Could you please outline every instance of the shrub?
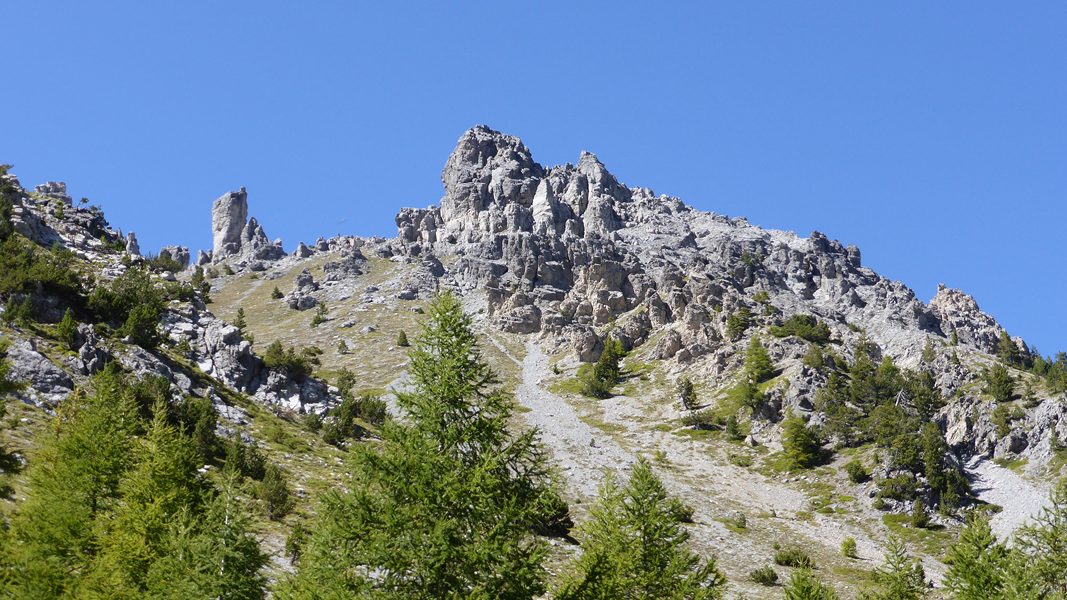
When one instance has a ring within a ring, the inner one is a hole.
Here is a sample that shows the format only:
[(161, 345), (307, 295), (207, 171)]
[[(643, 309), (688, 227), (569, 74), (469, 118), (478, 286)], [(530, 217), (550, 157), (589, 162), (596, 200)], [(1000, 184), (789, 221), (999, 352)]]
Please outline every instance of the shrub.
[(870, 479), (870, 472), (864, 467), (862, 463), (857, 460), (853, 460), (845, 464), (844, 469), (850, 481), (854, 483), (864, 483)]
[(766, 349), (757, 337), (753, 337), (747, 348), (744, 360), (743, 373), (752, 383), (760, 383), (767, 380), (773, 376), (775, 370), (774, 366)]
[(736, 312), (730, 315), (727, 319), (726, 333), (728, 338), (732, 341), (739, 340), (744, 334), (750, 326), (752, 322), (752, 315), (750, 310), (746, 307), (742, 307)]
[(318, 306), (317, 310), (311, 321), (311, 326), (316, 327), (321, 324), (328, 320), (327, 315), (328, 311), (327, 306), (325, 302), (321, 302)]
[(752, 571), (749, 576), (752, 581), (761, 585), (768, 586), (773, 586), (777, 584), (779, 577), (776, 571), (771, 566), (764, 566)]
[(812, 344), (802, 360), (804, 365), (817, 371), (821, 371), (826, 365), (826, 358), (821, 346), (817, 344)]
[(710, 410), (703, 410), (685, 414), (682, 419), (683, 425), (700, 430), (710, 430), (717, 429), (721, 423), (720, 419)]
[(800, 417), (790, 414), (783, 423), (783, 432), (782, 436), (783, 452), (789, 463), (795, 468), (809, 468), (817, 464), (821, 456), (821, 443), (816, 432), (807, 426), (806, 422)]
[(797, 314), (792, 316), (779, 326), (771, 326), (768, 332), (777, 337), (795, 336), (817, 344), (822, 344), (829, 341), (831, 333), (829, 327), (824, 323), (819, 321), (815, 316), (806, 314)]
[(271, 298), (274, 299), (280, 299), (284, 297), (283, 293), (280, 290), (276, 285), (272, 290), (271, 294)]
[(409, 341), (405, 331), (399, 331), (397, 339), (397, 346), (402, 347), (409, 347)]
[(991, 396), (996, 402), (1005, 402), (1011, 400), (1014, 394), (1015, 381), (1008, 370), (1004, 365), (998, 363), (985, 369), (982, 374), (985, 385), (984, 391)]
[(318, 356), (322, 351), (313, 347), (309, 347), (298, 353), (296, 349), (292, 347), (285, 348), (280, 341), (275, 341), (268, 346), (262, 358), (264, 364), (267, 368), (283, 370), (291, 378), (302, 380), (311, 374), (313, 367), (319, 364)]
[(265, 456), (259, 448), (253, 444), (247, 444), (242, 441), (240, 432), (235, 432), (234, 437), (227, 444), (224, 462), (227, 469), (254, 480), (261, 480), (265, 477), (267, 462)]
[(742, 439), (743, 435), (736, 415), (729, 415), (725, 421), (724, 432), (729, 439), (736, 441)]
[(841, 554), (845, 557), (854, 559), (858, 557), (857, 550), (857, 543), (854, 537), (847, 537), (842, 541), (841, 548)]
[(814, 569), (814, 563), (808, 554), (800, 548), (792, 547), (788, 548), (781, 548), (776, 551), (774, 555), (774, 563), (781, 566), (805, 569)]
[(286, 477), (281, 468), (272, 463), (266, 466), (263, 478), (256, 487), (256, 496), (263, 502), (266, 509), (267, 515), (270, 520), (279, 520), (289, 513), (294, 505), (294, 500)]
[(892, 499), (900, 501), (910, 501), (915, 499), (918, 487), (918, 483), (912, 475), (908, 474), (903, 474), (882, 480), (879, 485), (878, 497)]
[(920, 499), (915, 498), (910, 516), (910, 520), (913, 527), (924, 529), (928, 527), (930, 523), (930, 517), (924, 504)]
[(119, 331), (120, 335), (127, 337), (134, 344), (150, 349), (158, 345), (161, 340), (158, 327), (162, 312), (158, 306), (149, 304), (138, 304), (129, 314), (123, 326)]
[(77, 334), (77, 323), (73, 316), (72, 311), (68, 308), (65, 312), (63, 317), (56, 327), (56, 337), (67, 349), (76, 350)]
[(697, 405), (695, 389), (691, 380), (687, 376), (682, 376), (677, 385), (677, 394), (681, 402), (684, 409), (691, 410)]

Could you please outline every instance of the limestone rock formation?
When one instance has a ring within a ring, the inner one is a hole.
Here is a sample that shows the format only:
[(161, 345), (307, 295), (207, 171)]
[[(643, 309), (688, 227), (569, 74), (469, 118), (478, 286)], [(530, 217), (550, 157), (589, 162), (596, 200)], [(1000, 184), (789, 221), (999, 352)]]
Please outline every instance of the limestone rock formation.
[(247, 192), (244, 187), (237, 191), (228, 192), (214, 201), (212, 209), (213, 247), (210, 260), (215, 263), (226, 262), (235, 270), (264, 271), (268, 262), (280, 260), (286, 256), (280, 240), (272, 241), (267, 237), (262, 227), (255, 218), (248, 218)]

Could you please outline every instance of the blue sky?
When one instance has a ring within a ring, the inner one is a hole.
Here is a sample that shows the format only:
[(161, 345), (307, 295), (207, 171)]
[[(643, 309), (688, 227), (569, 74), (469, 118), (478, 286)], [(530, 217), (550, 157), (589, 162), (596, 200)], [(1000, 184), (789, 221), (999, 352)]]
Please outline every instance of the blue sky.
[(1067, 209), (1067, 3), (920, 2), (546, 3), (481, 2), (387, 3), (326, 2), (15, 2), (4, 3), (1, 161), (12, 163), (25, 185), (65, 179), (74, 195), (102, 205), (115, 226), (136, 231), (145, 250), (176, 242), (196, 248), (210, 246), (210, 201), (231, 188), (248, 187), (251, 213), (287, 245), (333, 233), (393, 235), (396, 208), (434, 204), (441, 195), (439, 172), (460, 133), (479, 122), (521, 137), (543, 165), (574, 161), (582, 148), (595, 152), (622, 181), (680, 197), (695, 206), (806, 235), (814, 229), (862, 248), (866, 265), (906, 282), (926, 301), (941, 281), (966, 290), (1011, 330), (1048, 352), (1067, 347), (1063, 232)]

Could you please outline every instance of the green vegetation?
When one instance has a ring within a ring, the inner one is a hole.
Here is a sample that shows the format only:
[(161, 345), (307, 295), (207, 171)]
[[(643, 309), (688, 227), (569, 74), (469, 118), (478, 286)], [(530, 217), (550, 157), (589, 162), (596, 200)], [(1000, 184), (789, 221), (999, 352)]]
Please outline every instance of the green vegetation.
[(676, 393), (681, 402), (684, 409), (691, 410), (697, 406), (697, 399), (695, 389), (693, 383), (688, 377), (683, 375), (678, 381)]
[(815, 568), (814, 563), (809, 555), (802, 549), (795, 547), (777, 549), (773, 557), (776, 565), (804, 569), (811, 569)]
[(140, 268), (130, 268), (108, 285), (97, 284), (88, 298), (88, 306), (100, 320), (117, 326), (120, 335), (129, 337), (133, 343), (149, 348), (155, 347), (160, 340), (158, 325), (163, 313), (165, 300), (163, 292), (154, 285), (147, 270)]
[(316, 327), (328, 320), (328, 309), (325, 301), (318, 303), (318, 307), (310, 323), (311, 327)]
[(1015, 381), (1006, 367), (1003, 364), (997, 363), (984, 369), (982, 373), (982, 378), (985, 384), (984, 392), (990, 396), (997, 402), (1006, 402), (1011, 400), (1014, 396)]
[(353, 392), (355, 381), (355, 374), (343, 368), (338, 378), (337, 385), (341, 392), (342, 402), (330, 411), (322, 427), (322, 436), (324, 441), (335, 446), (341, 446), (349, 440), (357, 440), (362, 438), (368, 433), (368, 427), (382, 427), (387, 417), (386, 403), (377, 396), (366, 394), (357, 396)]
[(816, 431), (808, 426), (805, 420), (798, 416), (791, 414), (784, 419), (782, 427), (783, 431), (782, 436), (783, 454), (792, 468), (806, 469), (818, 464), (822, 458), (822, 451), (821, 442)]
[(396, 345), (399, 347), (406, 347), (410, 346), (407, 335), (405, 331), (402, 330), (398, 333)]
[(841, 553), (843, 557), (854, 559), (858, 557), (857, 552), (857, 543), (854, 537), (847, 537), (842, 541), (841, 548)]
[(903, 543), (895, 537), (889, 537), (883, 565), (873, 573), (874, 589), (867, 591), (864, 597), (870, 600), (920, 600), (927, 597), (928, 591), (928, 585), (925, 578), (925, 573), (919, 561), (909, 555)]
[(778, 573), (770, 566), (763, 566), (752, 571), (749, 576), (752, 581), (761, 585), (768, 586), (772, 586), (776, 585), (779, 579)]
[(757, 384), (764, 382), (773, 377), (775, 370), (774, 365), (765, 347), (757, 337), (753, 337), (746, 350), (742, 372), (746, 379), (752, 383)]
[(299, 351), (293, 347), (286, 347), (279, 341), (275, 341), (268, 346), (262, 357), (263, 362), (266, 367), (272, 369), (278, 369), (284, 371), (288, 376), (298, 380), (302, 380), (311, 374), (314, 367), (319, 366), (320, 362), (318, 358), (322, 351), (314, 347), (309, 347)]
[(492, 598), (527, 598), (544, 593), (544, 542), (533, 536), (534, 530), (551, 531), (566, 526), (566, 508), (556, 492), (544, 454), (532, 431), (514, 435), (506, 427), (511, 417), (511, 402), (494, 388), (497, 378), (481, 357), (470, 318), (453, 295), (445, 293), (429, 305), (428, 317), (409, 355), (412, 389), (396, 395), (406, 418), (384, 422), (378, 445), (354, 447), (347, 462), (352, 476), (346, 490), (325, 495), (309, 537), (301, 550), (298, 573), (278, 590), (278, 598), (375, 596), (381, 598), (479, 597)]
[(823, 585), (809, 568), (801, 568), (793, 571), (785, 589), (784, 596), (785, 600), (837, 600), (837, 595), (829, 588)]
[(63, 317), (56, 327), (56, 339), (62, 343), (64, 347), (70, 350), (77, 350), (77, 322), (74, 318), (72, 311), (68, 308), (65, 312)]
[(702, 564), (699, 558), (684, 547), (689, 537), (678, 516), (685, 513), (679, 501), (669, 496), (647, 462), (640, 460), (634, 467), (631, 477), (626, 486), (620, 488), (610, 476), (602, 489), (597, 504), (591, 509), (591, 519), (580, 531), (584, 549), (556, 596), (557, 600), (586, 600), (616, 598), (668, 598), (713, 599), (721, 598), (725, 590), (725, 579), (713, 559)]
[(271, 299), (280, 299), (284, 297), (284, 295), (276, 285), (271, 292)]
[(751, 325), (753, 319), (751, 311), (746, 307), (742, 307), (727, 318), (726, 332), (729, 340), (735, 341), (740, 339)]
[(596, 398), (606, 398), (611, 396), (614, 387), (621, 375), (620, 361), (626, 356), (621, 343), (613, 338), (607, 338), (604, 342), (604, 347), (598, 360), (589, 368), (584, 365), (579, 369), (578, 376), (581, 393), (586, 396)]
[(54, 435), (48, 437), (29, 469), (30, 492), (13, 517), (7, 534), (13, 542), (0, 553), (0, 594), (9, 597), (59, 597), (77, 592), (92, 597), (126, 598), (143, 597), (262, 597), (264, 581), (259, 571), (266, 561), (249, 529), (249, 515), (235, 490), (236, 482), (225, 477), (213, 484), (197, 472), (205, 460), (193, 439), (174, 425), (164, 397), (155, 396), (148, 421), (138, 416), (153, 385), (132, 384), (113, 367), (94, 377), (91, 395), (71, 395), (53, 421)]
[(831, 334), (829, 327), (824, 323), (820, 322), (814, 315), (797, 314), (792, 316), (781, 325), (769, 327), (769, 332), (776, 337), (796, 336), (816, 344), (824, 344), (829, 341)]
[(844, 469), (850, 481), (854, 483), (864, 483), (870, 479), (870, 473), (859, 460), (853, 460), (845, 464)]

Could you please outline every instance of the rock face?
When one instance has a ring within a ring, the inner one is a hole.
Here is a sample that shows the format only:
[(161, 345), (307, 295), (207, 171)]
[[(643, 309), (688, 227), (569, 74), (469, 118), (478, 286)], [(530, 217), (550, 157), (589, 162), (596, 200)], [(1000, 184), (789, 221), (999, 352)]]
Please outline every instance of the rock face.
[(949, 288), (943, 284), (939, 284), (937, 293), (930, 303), (930, 309), (941, 320), (941, 329), (948, 335), (955, 333), (960, 343), (971, 345), (987, 353), (994, 354), (1001, 334), (1004, 330), (991, 316), (983, 312), (973, 298), (960, 290)]
[(228, 192), (214, 201), (212, 210), (213, 248), (210, 259), (213, 263), (226, 262), (236, 270), (263, 271), (266, 267), (266, 263), (284, 258), (286, 254), (280, 241), (271, 241), (255, 218), (248, 218), (247, 191), (242, 186), (241, 190)]
[[(956, 322), (919, 301), (910, 289), (862, 267), (858, 248), (845, 246), (815, 231), (808, 238), (751, 226), (747, 221), (694, 210), (676, 198), (654, 195), (650, 189), (624, 187), (592, 153), (582, 152), (576, 165), (541, 167), (519, 139), (479, 126), (463, 134), (441, 174), (445, 192), (439, 207), (401, 210), (396, 218), (398, 233), (396, 253), (411, 256), (455, 257), (453, 276), (472, 289), (485, 289), (490, 315), (506, 331), (541, 332), (571, 344), (585, 358), (596, 359), (586, 339), (593, 330), (615, 322), (613, 335), (639, 345), (655, 331), (670, 331), (659, 341), (661, 354), (686, 360), (722, 351), (724, 358), (735, 350), (723, 341), (728, 315), (744, 308), (757, 315), (815, 314), (846, 340), (859, 340), (851, 326), (862, 325), (871, 339), (897, 359), (916, 360), (926, 336), (945, 337), (941, 323)], [(962, 328), (974, 315), (965, 311), (954, 327)], [(761, 303), (753, 300), (758, 291), (768, 295)]]
[(248, 214), (247, 193), (244, 187), (237, 191), (228, 192), (214, 201), (212, 208), (213, 247), (212, 254), (215, 261), (239, 252), (241, 244), (241, 234), (248, 220)]
[(126, 252), (132, 256), (141, 256), (140, 247), (135, 234), (131, 232), (126, 235), (126, 242), (125, 244)]
[(159, 256), (169, 258), (178, 263), (181, 269), (185, 269), (189, 266), (191, 257), (189, 248), (182, 246), (165, 246), (160, 251)]

